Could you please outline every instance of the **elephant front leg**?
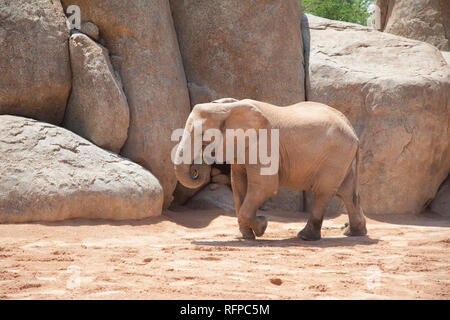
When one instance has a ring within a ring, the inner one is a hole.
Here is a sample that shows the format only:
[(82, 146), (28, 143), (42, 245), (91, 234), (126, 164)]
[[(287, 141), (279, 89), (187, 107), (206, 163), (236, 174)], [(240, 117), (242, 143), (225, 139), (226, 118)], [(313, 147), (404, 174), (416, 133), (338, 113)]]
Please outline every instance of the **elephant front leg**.
[(248, 230), (249, 227), (253, 232), (255, 236), (259, 237), (263, 235), (267, 227), (268, 222), (265, 216), (256, 216), (257, 211), (264, 202), (277, 193), (278, 189), (278, 175), (260, 175), (260, 166), (247, 166), (247, 190), (245, 198), (239, 211), (240, 227), (241, 230)]
[(259, 194), (248, 192), (242, 205), (239, 211), (239, 218), (238, 216), (239, 227), (242, 234), (243, 238), (248, 239), (254, 239), (256, 235), (258, 237), (263, 235), (267, 227), (268, 223), (266, 217), (262, 216), (256, 216), (256, 213), (259, 208), (269, 197), (263, 197)]
[(251, 227), (248, 226), (240, 216), (240, 208), (244, 201), (246, 195), (247, 187), (247, 175), (246, 170), (244, 165), (231, 165), (231, 183), (235, 204), (236, 214), (238, 219), (239, 227), (241, 234), (244, 239), (255, 239), (254, 233)]

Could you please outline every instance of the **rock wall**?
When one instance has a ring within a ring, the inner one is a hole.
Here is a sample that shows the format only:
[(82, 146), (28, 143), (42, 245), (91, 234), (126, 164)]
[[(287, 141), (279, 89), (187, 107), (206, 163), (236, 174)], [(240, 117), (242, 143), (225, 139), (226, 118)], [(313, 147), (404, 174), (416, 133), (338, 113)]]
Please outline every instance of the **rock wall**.
[(192, 106), (199, 103), (208, 102), (229, 96), (238, 99), (250, 98), (280, 105), (292, 104), (304, 100), (304, 71), (302, 55), (302, 44), (300, 28), (300, 8), (298, 0), (287, 0), (283, 1), (273, 0), (247, 1), (225, 0), (170, 0), (171, 6), (187, 78)]
[(446, 0), (376, 0), (375, 3), (381, 9), (381, 30), (390, 33), (413, 39), (430, 43), (443, 51), (450, 51), (450, 1)]
[(177, 182), (170, 157), (171, 151), (175, 143), (170, 141), (171, 134), (174, 129), (183, 128), (190, 110), (189, 98), (184, 71), (173, 24), (168, 0), (144, 0), (124, 1), (120, 0), (100, 1), (78, 0), (62, 0), (64, 7), (74, 4), (80, 6), (82, 22), (92, 22), (98, 26), (102, 42), (109, 49), (113, 66), (120, 74), (130, 110), (130, 123), (127, 141), (122, 149), (121, 154), (140, 164), (156, 175), (164, 190), (165, 206), (169, 206)]
[(302, 28), (304, 32), (307, 100), (322, 102), (340, 110), (349, 118), (361, 141), (361, 204), (367, 214), (419, 213), (434, 197), (440, 185), (450, 172), (449, 124), (450, 66), (446, 63), (438, 49), (425, 43), (396, 36), (353, 24), (329, 20), (308, 15), (304, 15)]
[(24, 116), (58, 124), (62, 122), (68, 97), (71, 89), (71, 76), (68, 45), (69, 31), (60, 1), (42, 0), (38, 1), (22, 0), (1, 0), (0, 6), (0, 114), (11, 114)]
[[(434, 211), (447, 212), (447, 182), (435, 193), (450, 171), (449, 123), (450, 109), (450, 66), (443, 58), (448, 58), (450, 2), (442, 0), (379, 0), (383, 33), (361, 26), (304, 15), (301, 23), (300, 0), (262, 0), (258, 1), (214, 0), (160, 0), (110, 1), (64, 0), (59, 1), (43, 0), (2, 0), (0, 4), (0, 114), (20, 115), (60, 125), (65, 115), (64, 126), (102, 147), (130, 158), (136, 164), (100, 149), (67, 130), (33, 120), (11, 116), (0, 116), (0, 222), (55, 220), (77, 217), (126, 219), (160, 215), (162, 206), (170, 204), (177, 183), (170, 156), (175, 143), (170, 141), (172, 130), (183, 127), (192, 105), (224, 97), (251, 98), (279, 105), (286, 105), (306, 100), (323, 102), (342, 111), (351, 121), (361, 141), (362, 160), (361, 175), (361, 202), (366, 213), (418, 213), (429, 204)], [(263, 209), (305, 210), (304, 203), (312, 204), (310, 193), (304, 200), (300, 191), (281, 190), (277, 196), (266, 202)], [(217, 169), (210, 179), (213, 183), (195, 196), (199, 199), (218, 199), (226, 192), (225, 201), (230, 208), (229, 175)], [(69, 33), (63, 10), (69, 5), (78, 5), (81, 10), (81, 34), (72, 35), (70, 60), (69, 55)], [(180, 203), (184, 203), (199, 190), (179, 190)], [(342, 211), (342, 203), (334, 199), (328, 211)], [(404, 37), (427, 41), (438, 48), (413, 40)], [(137, 164), (153, 172), (156, 177)]]

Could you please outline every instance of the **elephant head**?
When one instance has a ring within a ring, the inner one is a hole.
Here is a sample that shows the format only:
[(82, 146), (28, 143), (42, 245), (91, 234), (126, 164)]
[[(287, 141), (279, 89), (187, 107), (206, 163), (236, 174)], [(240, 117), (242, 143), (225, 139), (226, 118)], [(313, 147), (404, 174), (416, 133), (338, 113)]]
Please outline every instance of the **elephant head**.
[[(204, 132), (210, 129), (215, 129), (221, 132), (223, 139), (223, 156), (226, 152), (225, 129), (242, 129), (244, 130), (251, 129), (268, 128), (268, 120), (256, 106), (249, 102), (226, 98), (209, 103), (199, 104), (194, 107), (187, 120), (182, 137), (175, 154), (175, 171), (177, 178), (183, 186), (190, 188), (196, 188), (201, 186), (206, 183), (209, 177), (211, 169), (210, 165), (206, 164), (202, 157), (204, 146), (210, 143), (202, 140)], [(199, 139), (203, 141), (201, 145), (196, 147), (194, 139)], [(195, 130), (195, 125), (201, 123), (201, 131)], [(183, 154), (186, 150), (190, 151), (189, 155)]]

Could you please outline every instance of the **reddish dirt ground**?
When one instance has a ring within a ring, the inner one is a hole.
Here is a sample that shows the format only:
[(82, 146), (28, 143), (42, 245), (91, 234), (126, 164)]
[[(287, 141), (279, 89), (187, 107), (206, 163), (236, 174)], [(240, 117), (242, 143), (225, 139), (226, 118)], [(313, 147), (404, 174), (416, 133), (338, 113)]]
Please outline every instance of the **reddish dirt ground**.
[(168, 211), (160, 218), (126, 222), (74, 220), (58, 223), (0, 225), (0, 299), (336, 299), (450, 299), (450, 220), (434, 216), (378, 216), (368, 220), (369, 237), (343, 237), (340, 228), (348, 219), (345, 215), (330, 217), (324, 223), (321, 241), (307, 242), (296, 239), (296, 234), (305, 224), (306, 214), (282, 213), (272, 214), (264, 212), (270, 221), (266, 234), (257, 241), (237, 240), (237, 221), (231, 211)]

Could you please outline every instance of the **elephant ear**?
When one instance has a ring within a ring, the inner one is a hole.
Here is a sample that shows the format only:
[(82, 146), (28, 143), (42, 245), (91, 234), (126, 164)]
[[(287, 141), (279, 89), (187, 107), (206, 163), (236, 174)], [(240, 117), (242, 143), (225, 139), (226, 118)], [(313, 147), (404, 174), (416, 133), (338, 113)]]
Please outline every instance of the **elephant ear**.
[[(199, 117), (205, 119), (206, 127), (220, 129), (225, 139), (229, 138), (227, 130), (237, 130), (231, 133), (234, 140), (234, 145), (238, 153), (235, 153), (235, 162), (239, 156), (238, 154), (241, 149), (236, 142), (241, 135), (238, 129), (244, 130), (245, 140), (249, 142), (245, 144), (245, 159), (248, 159), (250, 164), (256, 164), (258, 160), (257, 158), (258, 152), (250, 152), (252, 147), (256, 147), (256, 145), (250, 145), (250, 140), (254, 137), (259, 141), (259, 137), (261, 133), (259, 129), (267, 129), (267, 137), (270, 136), (267, 146), (269, 149), (271, 146), (271, 126), (269, 121), (262, 111), (255, 105), (248, 101), (238, 101), (231, 103), (211, 103), (196, 105), (194, 108)], [(250, 129), (256, 130), (256, 132), (246, 131)], [(228, 146), (228, 142), (222, 146)]]
[[(246, 136), (245, 150), (245, 164), (259, 164), (260, 166), (257, 150), (260, 148), (256, 144), (251, 144), (252, 137), (258, 139), (254, 142), (260, 141), (260, 129), (268, 129), (267, 135), (271, 136), (270, 127), (270, 122), (261, 110), (253, 104), (248, 102), (240, 101), (240, 102), (229, 104), (227, 105), (233, 105), (230, 109), (229, 113), (223, 123), (223, 131), (228, 130), (236, 130), (243, 129), (245, 137), (248, 133), (248, 138)], [(242, 137), (240, 133), (236, 133), (239, 131), (234, 131), (234, 144), (235, 148), (234, 159), (235, 163), (243, 163), (238, 159), (242, 159), (240, 156), (239, 150), (244, 151), (237, 146), (238, 136)], [(271, 143), (271, 139), (270, 137), (267, 145), (270, 149)], [(227, 140), (229, 139), (228, 132), (224, 132)], [(226, 148), (228, 148), (228, 140), (227, 141)], [(254, 129), (254, 133), (250, 132)]]
[(263, 112), (254, 105), (250, 103), (241, 101), (239, 102), (229, 104), (230, 106), (230, 110), (228, 115), (224, 120), (223, 128), (227, 129), (243, 129), (244, 131), (248, 129), (269, 129), (269, 122)]

